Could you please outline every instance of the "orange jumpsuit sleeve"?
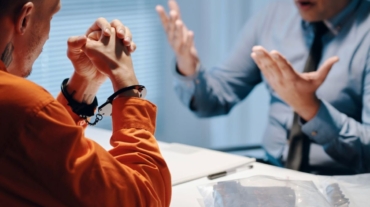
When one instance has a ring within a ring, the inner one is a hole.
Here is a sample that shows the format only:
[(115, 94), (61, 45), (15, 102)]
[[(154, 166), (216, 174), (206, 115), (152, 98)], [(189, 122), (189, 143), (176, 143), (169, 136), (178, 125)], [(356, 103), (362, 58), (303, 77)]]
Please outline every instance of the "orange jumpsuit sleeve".
[(127, 98), (123, 97), (115, 99), (113, 103), (113, 131), (110, 143), (114, 148), (108, 152), (92, 140), (85, 138), (84, 133), (84, 126), (78, 126), (79, 117), (74, 115), (66, 104), (64, 97), (60, 96), (55, 100), (51, 101), (30, 117), (24, 127), (24, 133), (19, 138), (18, 143), (8, 147), (7, 159), (9, 162), (7, 166), (17, 168), (14, 163), (19, 163), (23, 170), (15, 172), (20, 176), (28, 175), (31, 179), (11, 180), (8, 186), (9, 192), (16, 191), (23, 197), (42, 206), (142, 206), (169, 206), (171, 197), (171, 179), (169, 171), (156, 142), (154, 135), (156, 120), (156, 107), (149, 102), (138, 98)]

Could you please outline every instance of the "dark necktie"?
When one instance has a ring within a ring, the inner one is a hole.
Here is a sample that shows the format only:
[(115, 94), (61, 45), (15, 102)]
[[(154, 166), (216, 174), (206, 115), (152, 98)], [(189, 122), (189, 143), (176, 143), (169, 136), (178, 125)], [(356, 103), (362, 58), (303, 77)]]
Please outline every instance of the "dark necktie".
[[(308, 137), (302, 132), (300, 124), (300, 118), (298, 114), (294, 112), (294, 118), (292, 127), (290, 132), (289, 139), (289, 150), (287, 159), (285, 165), (285, 167), (290, 169), (308, 172), (309, 170), (309, 159), (310, 141)], [(321, 59), (323, 46), (322, 41), (322, 37), (328, 30), (328, 29), (323, 22), (314, 23), (314, 31), (315, 35), (314, 40), (312, 44), (308, 58), (305, 65), (304, 72), (309, 72), (317, 70), (318, 65)]]

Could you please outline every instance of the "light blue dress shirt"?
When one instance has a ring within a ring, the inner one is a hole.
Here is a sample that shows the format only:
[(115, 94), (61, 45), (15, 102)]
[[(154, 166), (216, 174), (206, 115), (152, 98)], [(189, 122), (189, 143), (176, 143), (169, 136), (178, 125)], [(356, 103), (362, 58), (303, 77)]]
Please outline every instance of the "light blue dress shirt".
[[(248, 95), (257, 84), (264, 82), (268, 89), (271, 97), (269, 115), (269, 121), (263, 139), (263, 146), (270, 161), (277, 165), (282, 166), (288, 150), (288, 138), (293, 119), (293, 110), (273, 90), (264, 79), (260, 71), (250, 56), (252, 47), (256, 45), (261, 45), (270, 51), (276, 50), (286, 57), (297, 71), (302, 72), (314, 37), (312, 25), (302, 20), (293, 0), (272, 2), (266, 9), (247, 22), (235, 48), (226, 62), (219, 66), (208, 70), (200, 66), (196, 75), (189, 78), (176, 74), (175, 89), (184, 104), (189, 107), (200, 117), (208, 117), (226, 114), (238, 103), (248, 96)], [(317, 91), (317, 95), (321, 102), (320, 109), (314, 118), (302, 125), (302, 130), (312, 141), (310, 152), (310, 165), (315, 166), (338, 166), (358, 172), (370, 172), (370, 37), (370, 0), (352, 0), (346, 8), (333, 18), (324, 21), (331, 31), (323, 37), (324, 48), (321, 63), (333, 56), (337, 56), (341, 59), (331, 70), (325, 81)], [(194, 97), (191, 108), (190, 105), (192, 97)]]

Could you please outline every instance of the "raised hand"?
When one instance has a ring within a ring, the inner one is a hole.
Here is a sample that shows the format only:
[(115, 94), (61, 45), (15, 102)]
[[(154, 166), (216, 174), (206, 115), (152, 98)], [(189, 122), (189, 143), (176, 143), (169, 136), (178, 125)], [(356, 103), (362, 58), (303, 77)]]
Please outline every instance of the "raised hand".
[(255, 46), (251, 55), (270, 85), (278, 95), (300, 115), (304, 120), (309, 121), (315, 116), (319, 109), (320, 103), (316, 95), (316, 91), (323, 83), (334, 64), (339, 61), (338, 57), (329, 58), (317, 71), (306, 73), (300, 73), (296, 72), (288, 61), (277, 51), (267, 52), (262, 46)]
[(165, 9), (161, 6), (157, 6), (156, 10), (158, 13), (162, 23), (164, 29), (167, 35), (168, 40), (174, 51), (176, 55), (178, 67), (181, 73), (186, 76), (192, 76), (196, 71), (197, 64), (199, 63), (199, 60), (196, 49), (194, 45), (194, 33), (188, 29), (181, 19), (180, 8), (175, 0), (169, 0), (168, 3), (170, 9), (169, 14), (166, 14)]

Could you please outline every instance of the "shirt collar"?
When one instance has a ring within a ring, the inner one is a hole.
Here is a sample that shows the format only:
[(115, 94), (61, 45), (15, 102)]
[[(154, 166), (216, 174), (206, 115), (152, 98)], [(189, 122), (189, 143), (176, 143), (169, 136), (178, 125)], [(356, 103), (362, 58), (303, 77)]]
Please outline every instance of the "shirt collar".
[[(332, 33), (335, 35), (337, 35), (340, 31), (342, 27), (346, 22), (347, 19), (354, 13), (357, 8), (359, 4), (362, 0), (350, 0), (350, 2), (340, 13), (333, 17), (324, 21), (325, 24), (331, 32)], [(312, 27), (310, 26), (313, 25), (309, 22), (302, 20), (302, 24), (304, 28)]]

